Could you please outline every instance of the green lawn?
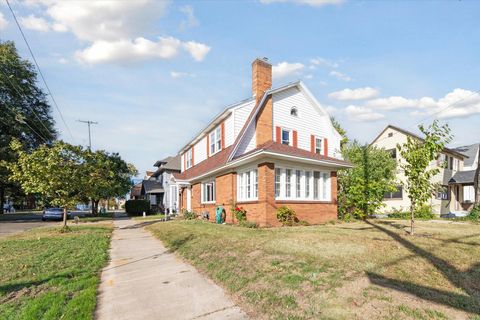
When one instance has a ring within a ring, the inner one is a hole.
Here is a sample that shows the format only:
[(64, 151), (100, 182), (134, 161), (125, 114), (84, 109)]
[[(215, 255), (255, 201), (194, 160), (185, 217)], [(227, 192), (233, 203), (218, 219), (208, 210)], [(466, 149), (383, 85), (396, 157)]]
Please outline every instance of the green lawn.
[(262, 229), (248, 229), (236, 226), (218, 225), (197, 221), (175, 221), (155, 224), (147, 227), (170, 248), (226, 289), (239, 304), (255, 319), (479, 319), (480, 307), (480, 226), (472, 224), (417, 221), (417, 234), (414, 238), (406, 234), (407, 221), (388, 221), (363, 222), (330, 224), (321, 226)]
[(112, 228), (110, 225), (98, 225), (70, 226), (72, 232), (60, 233), (58, 228), (37, 228), (21, 234), (0, 240), (0, 319), (92, 319), (96, 303), (96, 294), (101, 269), (108, 261), (108, 250)]

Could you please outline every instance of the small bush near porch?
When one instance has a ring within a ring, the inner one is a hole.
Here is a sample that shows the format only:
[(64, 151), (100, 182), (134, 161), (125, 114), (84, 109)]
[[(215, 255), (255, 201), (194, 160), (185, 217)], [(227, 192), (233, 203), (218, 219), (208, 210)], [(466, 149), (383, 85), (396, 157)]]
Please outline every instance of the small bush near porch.
[(176, 221), (155, 224), (149, 227), (170, 249), (180, 255), (227, 290), (239, 304), (255, 319), (479, 319), (480, 306), (480, 228), (477, 224), (461, 223), (442, 223), (430, 221), (417, 221), (417, 236), (411, 237), (406, 234), (407, 221), (396, 220), (341, 223), (321, 226), (262, 229), (249, 229), (236, 226), (218, 225), (196, 221)]

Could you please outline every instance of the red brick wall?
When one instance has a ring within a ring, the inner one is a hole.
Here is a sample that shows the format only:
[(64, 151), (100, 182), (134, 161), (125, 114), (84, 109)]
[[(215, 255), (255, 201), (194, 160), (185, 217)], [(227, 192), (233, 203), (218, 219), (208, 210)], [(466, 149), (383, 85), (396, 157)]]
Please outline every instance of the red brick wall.
[(273, 140), (273, 110), (272, 97), (270, 96), (267, 100), (263, 108), (257, 116), (256, 123), (256, 145), (258, 146), (267, 142)]

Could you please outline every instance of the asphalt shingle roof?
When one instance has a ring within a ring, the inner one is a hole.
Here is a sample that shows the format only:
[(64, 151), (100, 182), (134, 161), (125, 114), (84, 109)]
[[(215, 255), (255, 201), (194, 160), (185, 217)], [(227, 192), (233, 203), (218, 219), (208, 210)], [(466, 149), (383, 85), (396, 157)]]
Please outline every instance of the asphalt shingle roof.
[(468, 171), (460, 171), (456, 172), (452, 178), (450, 179), (449, 184), (461, 184), (474, 183), (475, 176), (476, 172), (476, 170), (470, 170)]

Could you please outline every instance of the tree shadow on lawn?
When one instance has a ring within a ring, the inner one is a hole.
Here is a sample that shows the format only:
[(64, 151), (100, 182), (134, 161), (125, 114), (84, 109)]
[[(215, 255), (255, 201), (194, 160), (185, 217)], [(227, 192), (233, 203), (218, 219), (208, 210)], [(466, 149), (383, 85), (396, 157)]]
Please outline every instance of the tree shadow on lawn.
[(130, 226), (124, 227), (119, 228), (123, 230), (126, 229), (136, 229), (141, 228), (157, 223), (162, 222), (162, 220), (153, 220), (151, 221), (146, 221), (135, 224)]
[(178, 250), (188, 242), (194, 239), (195, 237), (195, 235), (193, 234), (189, 234), (185, 236), (174, 240), (170, 242), (169, 243), (169, 252), (173, 252), (172, 253)]
[(480, 263), (475, 264), (465, 271), (459, 270), (449, 262), (416, 245), (394, 232), (380, 225), (366, 221), (366, 223), (383, 232), (392, 238), (415, 255), (426, 259), (440, 272), (456, 287), (462, 290), (466, 294), (455, 293), (428, 287), (404, 281), (388, 278), (376, 273), (370, 272), (366, 272), (372, 284), (390, 288), (408, 293), (413, 294), (423, 299), (442, 304), (471, 313), (480, 313)]

